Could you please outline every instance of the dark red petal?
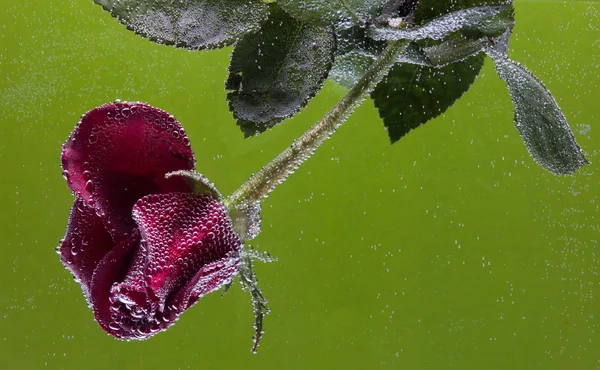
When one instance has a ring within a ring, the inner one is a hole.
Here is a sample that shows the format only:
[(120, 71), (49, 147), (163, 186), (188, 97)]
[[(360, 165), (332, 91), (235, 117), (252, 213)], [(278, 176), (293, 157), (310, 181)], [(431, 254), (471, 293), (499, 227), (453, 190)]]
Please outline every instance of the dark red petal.
[(231, 281), (232, 277), (236, 275), (239, 269), (240, 259), (232, 257), (230, 258), (225, 258), (205, 266), (199, 271), (193, 279), (172, 298), (170, 299), (168, 304), (173, 307), (177, 307), (181, 310), (185, 310), (194, 304), (203, 296), (218, 289), (225, 284)]
[(148, 257), (145, 272), (147, 286), (159, 297), (164, 297), (189, 283), (204, 266), (229, 257), (237, 257), (241, 244), (233, 229), (223, 205), (207, 196), (195, 194), (177, 193), (146, 196), (137, 202), (133, 209), (132, 216), (139, 226), (142, 238), (146, 243)]
[(237, 272), (239, 261), (238, 257), (242, 244), (233, 229), (223, 205), (207, 196), (185, 193), (171, 193), (146, 196), (139, 200), (133, 208), (133, 217), (138, 224), (142, 240), (142, 244), (125, 279), (112, 287), (110, 308), (114, 326), (120, 326), (120, 337), (140, 339), (149, 337), (153, 334), (170, 326), (177, 318), (183, 312), (201, 296), (219, 288), (233, 278)]
[(62, 149), (62, 166), (70, 189), (94, 207), (98, 212), (115, 238), (119, 239), (129, 234), (135, 225), (131, 217), (131, 210), (135, 202), (142, 197), (149, 194), (179, 191), (186, 192), (190, 190), (181, 177), (165, 179), (165, 173), (178, 170), (192, 170), (194, 166), (193, 152), (185, 132), (180, 124), (166, 112), (142, 103), (119, 103), (103, 105), (85, 114)]
[(102, 219), (98, 216), (93, 208), (89, 206), (81, 199), (77, 198), (72, 207), (65, 236), (61, 243), (60, 248), (61, 260), (66, 267), (70, 270), (81, 285), (87, 300), (90, 302), (90, 284), (92, 279), (92, 275), (100, 260), (114, 247), (114, 243), (110, 235), (104, 226)]
[(109, 252), (105, 256), (99, 263), (92, 277), (91, 287), (90, 292), (91, 300), (96, 320), (105, 331), (114, 336), (119, 338), (123, 337), (121, 334), (120, 327), (114, 324), (110, 310), (111, 301), (110, 292), (113, 285), (118, 282), (123, 281), (131, 265), (133, 256), (138, 249), (140, 242), (140, 237), (138, 231), (134, 230), (130, 237), (122, 241)]

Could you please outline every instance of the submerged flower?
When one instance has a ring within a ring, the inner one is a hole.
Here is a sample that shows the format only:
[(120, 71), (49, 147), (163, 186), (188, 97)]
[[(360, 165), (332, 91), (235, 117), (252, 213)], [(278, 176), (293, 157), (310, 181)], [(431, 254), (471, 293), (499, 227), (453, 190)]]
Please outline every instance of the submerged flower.
[(80, 283), (97, 321), (104, 330), (119, 339), (144, 339), (168, 327), (202, 296), (230, 282), (239, 270), (242, 244), (222, 203), (210, 195), (194, 193), (192, 188), (182, 176), (165, 176), (175, 171), (190, 171), (194, 169), (194, 160), (189, 141), (181, 125), (168, 113), (142, 103), (115, 103), (99, 107), (85, 114), (62, 149), (62, 165), (68, 185), (76, 196), (65, 236), (59, 248), (62, 261)]

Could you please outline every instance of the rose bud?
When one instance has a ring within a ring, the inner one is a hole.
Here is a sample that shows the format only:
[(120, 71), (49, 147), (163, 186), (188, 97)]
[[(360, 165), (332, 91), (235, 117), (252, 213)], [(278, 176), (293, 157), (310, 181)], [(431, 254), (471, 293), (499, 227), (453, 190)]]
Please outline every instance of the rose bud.
[(176, 171), (183, 173), (194, 170), (194, 157), (186, 133), (178, 122), (166, 112), (142, 103), (116, 103), (101, 106), (85, 114), (63, 147), (62, 165), (68, 185), (76, 197), (71, 212), (65, 236), (58, 248), (62, 261), (80, 284), (98, 323), (107, 333), (121, 339), (144, 339), (172, 325), (182, 313), (197, 302), (199, 298), (231, 282), (240, 269), (242, 243), (221, 200), (209, 192), (198, 192), (186, 177), (171, 175)]

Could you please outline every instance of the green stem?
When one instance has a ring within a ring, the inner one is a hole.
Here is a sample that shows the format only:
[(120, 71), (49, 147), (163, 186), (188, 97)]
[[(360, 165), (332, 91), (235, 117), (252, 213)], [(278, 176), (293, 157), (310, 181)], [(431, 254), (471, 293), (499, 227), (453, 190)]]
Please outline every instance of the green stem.
[(229, 207), (236, 206), (245, 206), (258, 203), (300, 166), (327, 139), (346, 121), (354, 110), (367, 98), (370, 93), (386, 75), (395, 62), (397, 58), (410, 42), (404, 40), (390, 41), (388, 46), (354, 87), (324, 117), (277, 157), (248, 180), (227, 199), (226, 203)]

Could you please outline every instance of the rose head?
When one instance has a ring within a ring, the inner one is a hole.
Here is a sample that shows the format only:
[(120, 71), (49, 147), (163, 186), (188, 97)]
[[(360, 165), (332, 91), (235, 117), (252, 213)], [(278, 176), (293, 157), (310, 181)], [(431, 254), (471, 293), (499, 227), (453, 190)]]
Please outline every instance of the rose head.
[(67, 184), (76, 196), (71, 212), (65, 236), (58, 248), (62, 261), (79, 282), (98, 323), (108, 333), (121, 339), (144, 339), (172, 325), (180, 315), (201, 297), (231, 281), (239, 269), (242, 244), (232, 227), (228, 214), (220, 201), (208, 195), (195, 193), (182, 176), (165, 176), (173, 171), (194, 170), (194, 158), (186, 133), (178, 122), (166, 112), (142, 103), (115, 103), (99, 107), (85, 114), (63, 147), (62, 164)]

